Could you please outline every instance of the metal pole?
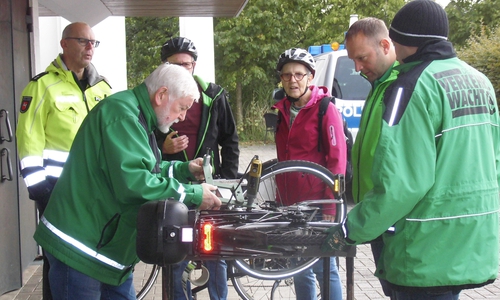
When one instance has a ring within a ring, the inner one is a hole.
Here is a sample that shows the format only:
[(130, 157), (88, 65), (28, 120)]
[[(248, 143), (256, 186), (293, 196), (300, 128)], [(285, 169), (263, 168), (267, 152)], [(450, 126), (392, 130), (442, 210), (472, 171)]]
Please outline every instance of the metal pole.
[(330, 272), (331, 268), (330, 263), (330, 257), (324, 257), (323, 260), (323, 289), (321, 292), (321, 299), (329, 300), (330, 298)]
[(166, 265), (168, 266), (162, 267), (162, 300), (173, 300), (174, 298), (173, 294), (174, 290), (173, 283), (173, 270), (171, 265)]
[(347, 300), (354, 300), (354, 257), (346, 257), (346, 273), (347, 281), (346, 285), (347, 289)]

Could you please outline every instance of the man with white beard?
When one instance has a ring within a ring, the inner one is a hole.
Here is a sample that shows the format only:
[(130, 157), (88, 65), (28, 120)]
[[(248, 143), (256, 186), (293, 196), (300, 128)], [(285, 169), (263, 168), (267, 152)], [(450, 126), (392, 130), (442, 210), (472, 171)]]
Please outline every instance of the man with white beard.
[(209, 184), (189, 184), (190, 181), (203, 179), (203, 159), (199, 158), (188, 162), (163, 162), (154, 134), (156, 127), (166, 132), (174, 122), (183, 121), (187, 111), (199, 97), (198, 88), (191, 74), (181, 67), (169, 64), (162, 64), (140, 85), (133, 89), (117, 93), (104, 99), (89, 113), (76, 136), (63, 172), (53, 191), (48, 205), (35, 234), (35, 239), (46, 251), (51, 265), (50, 280), (54, 299), (65, 299), (80, 300), (99, 299), (105, 295), (111, 299), (135, 299), (132, 274), (134, 266), (139, 260), (136, 254), (136, 218), (140, 206), (148, 201), (163, 200), (171, 197), (190, 206), (208, 209), (220, 206), (221, 202), (212, 192), (217, 188)]

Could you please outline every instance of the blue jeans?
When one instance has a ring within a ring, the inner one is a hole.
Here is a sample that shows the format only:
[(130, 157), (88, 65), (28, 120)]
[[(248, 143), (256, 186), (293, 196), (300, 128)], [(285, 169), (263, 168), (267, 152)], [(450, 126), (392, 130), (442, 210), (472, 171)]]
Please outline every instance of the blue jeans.
[(317, 300), (316, 279), (319, 281), (321, 292), (323, 289), (323, 259), (330, 259), (330, 296), (329, 300), (342, 300), (342, 289), (341, 282), (336, 263), (335, 257), (331, 257), (329, 258), (324, 258), (319, 260), (310, 268), (294, 276), (294, 284), (296, 296), (296, 299), (303, 300)]
[[(210, 275), (207, 284), (210, 300), (226, 300), (228, 292), (227, 279), (227, 266), (224, 260), (210, 260), (202, 262), (207, 268)], [(191, 285), (188, 280), (186, 284), (186, 291), (184, 291), (182, 280), (183, 273), (189, 261), (187, 260), (172, 266), (174, 295), (174, 300), (192, 300)]]
[(459, 298), (459, 292), (454, 293), (450, 291), (449, 292), (439, 293), (433, 293), (420, 291), (418, 292), (402, 292), (394, 291), (393, 294), (394, 295), (396, 300), (458, 300)]
[(136, 300), (136, 295), (133, 283), (133, 277), (132, 272), (124, 283), (118, 286), (115, 286), (103, 283), (68, 266), (57, 259), (45, 250), (45, 254), (50, 262), (49, 279), (53, 299), (58, 300)]

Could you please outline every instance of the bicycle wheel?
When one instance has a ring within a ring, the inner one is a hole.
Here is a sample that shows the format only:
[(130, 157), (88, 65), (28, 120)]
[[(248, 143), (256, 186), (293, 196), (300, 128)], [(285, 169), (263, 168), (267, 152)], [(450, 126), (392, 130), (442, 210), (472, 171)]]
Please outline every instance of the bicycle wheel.
[(142, 288), (137, 294), (136, 296), (137, 300), (142, 300), (147, 294), (151, 289), (155, 283), (157, 278), (158, 278), (160, 267), (157, 265), (152, 265), (152, 270), (146, 282)]
[(335, 215), (334, 222), (339, 223), (346, 217), (346, 203), (339, 195), (343, 196), (345, 187), (343, 181), (339, 183), (342, 186), (337, 186), (336, 180), (336, 175), (332, 174), (328, 169), (318, 164), (309, 161), (293, 160), (278, 162), (274, 160), (263, 162), (263, 167), (258, 194), (256, 199), (256, 203), (261, 206), (271, 205), (282, 206), (288, 206), (291, 204), (304, 204), (308, 206), (316, 206), (320, 207), (328, 203), (335, 204), (335, 211), (328, 212)]
[[(309, 205), (319, 204), (327, 202), (334, 203), (336, 208), (335, 222), (339, 223), (346, 217), (346, 203), (341, 199), (331, 199), (340, 192), (335, 184), (334, 175), (327, 169), (315, 163), (304, 161), (292, 161), (276, 162), (264, 162), (265, 167), (261, 175), (259, 191), (255, 202), (261, 206), (278, 206), (286, 199), (288, 203), (305, 203)], [(232, 265), (230, 277), (234, 287), (240, 296), (245, 300), (268, 299), (295, 299), (295, 294), (292, 276), (312, 266), (319, 258), (315, 257), (299, 260), (294, 265), (291, 258), (245, 259), (236, 259)], [(292, 246), (294, 244), (301, 245), (320, 246), (325, 237), (322, 228), (327, 228), (334, 225), (316, 222), (316, 226), (310, 222), (308, 230), (317, 228), (316, 233), (312, 232), (304, 234), (304, 229), (299, 233), (289, 228), (282, 232), (273, 226), (268, 233), (268, 241), (276, 245)], [(290, 185), (294, 185), (293, 193), (288, 193)], [(317, 190), (324, 190), (323, 194), (318, 194)], [(262, 223), (257, 230), (262, 231)]]
[[(160, 267), (157, 265), (152, 265), (152, 269), (148, 278), (140, 290), (136, 295), (137, 300), (141, 300), (144, 299), (156, 282), (159, 276), (160, 272)], [(189, 278), (191, 281), (191, 292), (193, 299), (196, 299), (196, 294), (208, 287), (206, 282), (201, 284), (195, 284), (200, 282), (199, 278), (206, 276), (205, 271), (198, 267), (191, 271)], [(195, 278), (197, 282), (192, 281)]]
[[(275, 280), (265, 280), (252, 277), (240, 272), (238, 268), (232, 263), (228, 265), (228, 276), (231, 280), (233, 284), (233, 288), (237, 291), (238, 295), (244, 300), (279, 299), (283, 300), (287, 299), (291, 300), (296, 298), (296, 294), (294, 288), (294, 281), (293, 277)], [(252, 263), (258, 264), (267, 262), (261, 262), (256, 258)], [(286, 261), (290, 259), (282, 259)], [(286, 264), (290, 262), (282, 262)], [(316, 287), (319, 291), (319, 286)]]

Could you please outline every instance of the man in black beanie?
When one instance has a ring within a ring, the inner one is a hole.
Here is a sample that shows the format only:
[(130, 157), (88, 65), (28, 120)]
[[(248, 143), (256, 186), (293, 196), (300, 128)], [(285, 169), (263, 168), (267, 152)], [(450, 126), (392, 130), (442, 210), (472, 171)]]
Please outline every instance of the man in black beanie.
[(386, 90), (383, 102), (385, 109), (382, 119), (380, 137), (374, 153), (374, 161), (371, 176), (374, 186), (348, 214), (344, 224), (329, 228), (330, 236), (323, 245), (324, 250), (340, 249), (346, 244), (360, 244), (374, 239), (382, 234), (384, 245), (375, 275), (390, 282), (396, 300), (457, 300), (461, 290), (480, 287), (492, 283), (498, 275), (499, 229), (500, 141), (500, 119), (494, 88), (486, 76), (457, 58), (452, 44), (448, 41), (448, 18), (442, 7), (430, 0), (415, 0), (406, 4), (395, 16), (389, 30), (389, 35), (395, 46), (396, 56), (400, 64), (398, 77)]

